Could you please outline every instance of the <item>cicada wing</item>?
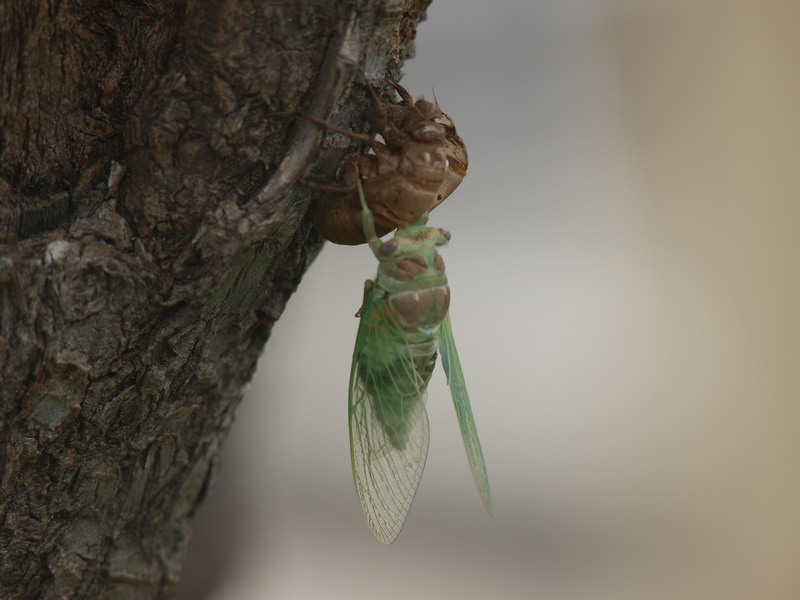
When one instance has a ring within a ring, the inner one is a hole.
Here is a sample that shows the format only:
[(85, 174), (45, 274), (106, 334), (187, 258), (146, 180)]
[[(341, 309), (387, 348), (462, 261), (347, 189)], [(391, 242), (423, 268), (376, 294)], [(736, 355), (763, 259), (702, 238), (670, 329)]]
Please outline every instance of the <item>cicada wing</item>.
[(453, 336), (449, 312), (440, 326), (439, 345), (443, 366), (454, 403), (469, 464), (481, 500), (488, 513), (492, 514), (492, 500), (486, 467), (478, 435), (473, 416), (462, 369)]
[[(374, 302), (368, 285), (366, 290), (351, 371), (349, 391), (349, 423), (352, 467), (355, 487), (366, 520), (377, 539), (386, 544), (393, 542), (402, 529), (421, 479), (427, 456), (429, 440), (429, 425), (424, 403), (426, 385), (419, 380), (409, 346), (400, 342), (403, 334), (395, 335), (397, 326), (384, 304)], [(402, 422), (395, 430), (386, 424), (391, 422)], [(398, 396), (405, 396), (405, 402), (397, 404)], [(415, 396), (408, 389), (416, 389)]]

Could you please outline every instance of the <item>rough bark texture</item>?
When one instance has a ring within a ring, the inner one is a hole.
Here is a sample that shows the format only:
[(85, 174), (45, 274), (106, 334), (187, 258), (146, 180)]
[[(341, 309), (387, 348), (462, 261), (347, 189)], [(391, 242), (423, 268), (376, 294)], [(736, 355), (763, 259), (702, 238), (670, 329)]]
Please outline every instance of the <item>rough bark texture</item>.
[(323, 0), (309, 1), (204, 0), (41, 2), (6, 0), (0, 10), (0, 437), (0, 598), (161, 598), (173, 595), (187, 536), (187, 522), (210, 483), (218, 450), (271, 328), (321, 243), (304, 218), (316, 194), (302, 180), (329, 181), (356, 147), (339, 135), (322, 148), (323, 130), (307, 118), (312, 115), (351, 129), (361, 129), (369, 98), (360, 84), (364, 78), (396, 77), (427, 0)]

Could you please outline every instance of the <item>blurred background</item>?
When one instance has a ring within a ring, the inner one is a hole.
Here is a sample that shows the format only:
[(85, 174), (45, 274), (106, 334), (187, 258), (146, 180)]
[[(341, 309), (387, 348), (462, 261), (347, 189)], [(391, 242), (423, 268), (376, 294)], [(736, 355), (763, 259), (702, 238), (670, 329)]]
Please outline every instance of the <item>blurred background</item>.
[(453, 241), (443, 251), (452, 290), (451, 316), (489, 471), (495, 503), (495, 517), (485, 515), (472, 483), (445, 379), (439, 370), (429, 388), (431, 444), (427, 468), (404, 531), (392, 547), (374, 540), (361, 515), (351, 479), (346, 411), (349, 368), (364, 280), (374, 275), (376, 262), (367, 248), (326, 245), (278, 322), (229, 438), (216, 485), (196, 521), (181, 597), (214, 600), (341, 598), (454, 598), (786, 600), (800, 599), (800, 241), (800, 68), (800, 3), (789, 0), (435, 0), (418, 32), (416, 58), (407, 62), (402, 84), (415, 95), (436, 96), (468, 144), (470, 173), (456, 193), (432, 214), (431, 224), (450, 229)]

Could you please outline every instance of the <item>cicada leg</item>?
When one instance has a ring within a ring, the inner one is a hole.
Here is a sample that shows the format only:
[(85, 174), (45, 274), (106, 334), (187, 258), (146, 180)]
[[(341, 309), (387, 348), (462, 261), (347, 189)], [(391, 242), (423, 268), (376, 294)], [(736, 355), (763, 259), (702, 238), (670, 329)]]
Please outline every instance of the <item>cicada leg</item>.
[(374, 253), (376, 251), (378, 246), (382, 243), (376, 234), (375, 229), (374, 217), (366, 201), (360, 176), (360, 175), (356, 166), (356, 172), (358, 176), (358, 190), (360, 203), (362, 208), (361, 215), (362, 225), (366, 239)]

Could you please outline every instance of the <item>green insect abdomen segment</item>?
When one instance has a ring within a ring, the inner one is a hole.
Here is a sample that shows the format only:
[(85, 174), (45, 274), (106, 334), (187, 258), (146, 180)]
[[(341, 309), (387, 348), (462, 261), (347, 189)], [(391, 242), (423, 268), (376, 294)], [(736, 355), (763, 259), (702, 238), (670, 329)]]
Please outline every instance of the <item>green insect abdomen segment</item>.
[[(365, 364), (359, 375), (370, 378), (364, 381), (369, 392), (369, 399), (373, 404), (373, 412), (380, 422), (386, 436), (394, 447), (400, 449), (405, 448), (408, 433), (422, 415), (424, 408), (425, 391), (430, 380), (436, 361), (436, 348), (427, 344), (419, 344), (410, 348), (415, 354), (413, 362), (394, 360), (367, 363), (366, 356), (361, 357)], [(413, 369), (408, 367), (413, 364)]]
[(399, 450), (405, 447), (408, 433), (424, 410), (425, 393), (436, 363), (438, 331), (449, 307), (450, 288), (446, 285), (418, 290), (408, 290), (390, 293), (379, 300), (368, 317), (374, 336), (374, 343), (366, 344), (359, 359), (359, 377), (367, 389), (373, 410), (390, 442)]

